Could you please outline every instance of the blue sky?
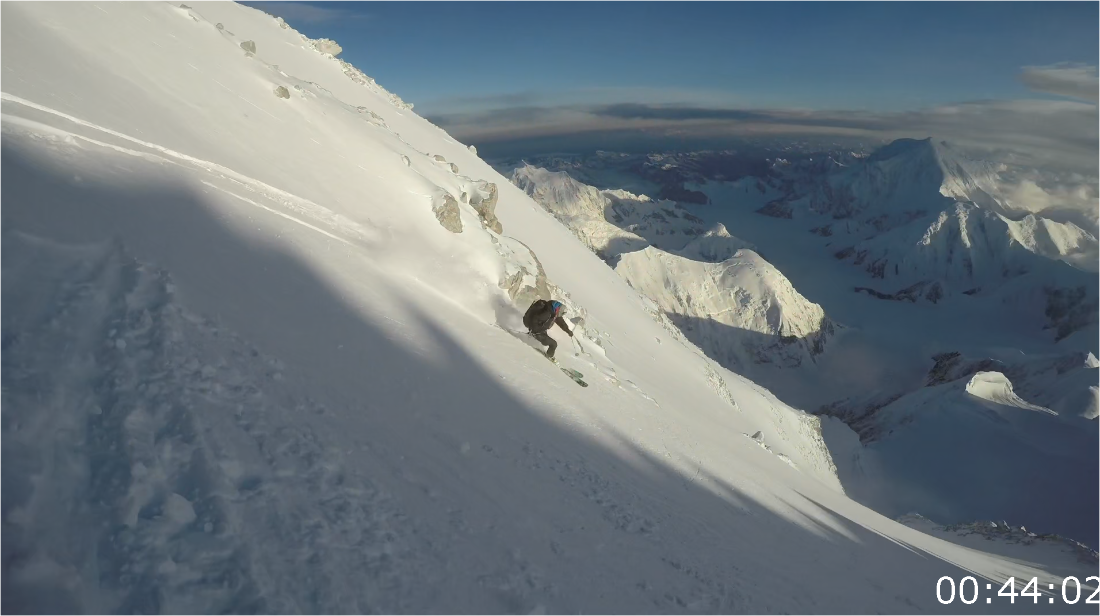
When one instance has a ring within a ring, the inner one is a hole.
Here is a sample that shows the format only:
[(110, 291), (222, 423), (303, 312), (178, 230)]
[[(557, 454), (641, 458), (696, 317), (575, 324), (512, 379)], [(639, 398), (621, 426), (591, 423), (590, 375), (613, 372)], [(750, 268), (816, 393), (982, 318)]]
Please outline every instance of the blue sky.
[(473, 143), (608, 131), (663, 131), (678, 134), (772, 133), (779, 131), (889, 137), (949, 136), (966, 141), (989, 141), (989, 147), (1012, 147), (1012, 139), (1038, 147), (1070, 148), (1058, 155), (1095, 158), (1099, 11), (1097, 2), (748, 3), (446, 2), (353, 3), (247, 2), (284, 19), (306, 36), (333, 38), (343, 47), (342, 57), (412, 104), (418, 111), (457, 137)]
[(1070, 62), (1097, 64), (1098, 3), (550, 3), (520, 2), (474, 3), (344, 3), (256, 3), (269, 12), (281, 13), (297, 29), (310, 36), (335, 38), (344, 48), (342, 56), (426, 112), (444, 112), (480, 103), (489, 107), (504, 102), (641, 102), (680, 97), (676, 102), (821, 109), (897, 110), (947, 102), (1023, 96), (1027, 91), (1017, 78), (1022, 66)]

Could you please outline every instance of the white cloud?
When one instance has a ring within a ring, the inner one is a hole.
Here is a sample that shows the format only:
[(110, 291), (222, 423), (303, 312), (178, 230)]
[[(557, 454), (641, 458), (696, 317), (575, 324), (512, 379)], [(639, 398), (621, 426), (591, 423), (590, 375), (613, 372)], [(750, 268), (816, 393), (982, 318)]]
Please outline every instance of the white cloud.
[(1039, 175), (1019, 179), (1013, 184), (1010, 179), (1005, 183), (1000, 197), (1008, 210), (1012, 213), (1035, 213), (1057, 222), (1070, 222), (1093, 234), (1097, 234), (1098, 224), (1098, 187), (1096, 182), (1080, 178), (1061, 178)]
[(1097, 67), (1083, 64), (1062, 63), (1046, 66), (1024, 66), (1020, 78), (1021, 82), (1032, 90), (1094, 102), (1100, 101), (1100, 84)]
[(1003, 152), (1022, 164), (1060, 171), (1071, 171), (1095, 176), (1097, 171), (1099, 137), (1096, 105), (1070, 101), (1014, 100), (963, 103), (898, 114), (882, 114), (878, 119), (880, 130), (890, 137), (923, 134), (974, 147)]

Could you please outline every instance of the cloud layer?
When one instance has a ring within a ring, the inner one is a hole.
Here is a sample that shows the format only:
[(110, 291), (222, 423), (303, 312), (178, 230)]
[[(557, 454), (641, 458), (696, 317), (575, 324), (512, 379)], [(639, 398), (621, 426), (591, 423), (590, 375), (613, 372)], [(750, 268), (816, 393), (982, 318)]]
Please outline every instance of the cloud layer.
[(469, 100), (461, 112), (429, 115), (429, 119), (460, 139), (479, 144), (496, 144), (540, 140), (567, 149), (570, 139), (588, 144), (604, 140), (610, 149), (613, 143), (652, 141), (655, 145), (675, 138), (689, 147), (692, 141), (713, 143), (722, 139), (772, 136), (849, 138), (874, 141), (905, 137), (945, 139), (966, 146), (992, 151), (1017, 163), (1096, 177), (1100, 131), (1097, 115), (1097, 67), (1064, 63), (1055, 65), (1022, 67), (1019, 79), (1034, 91), (1078, 100), (1031, 99), (972, 101), (900, 112), (882, 112), (738, 108), (730, 105), (620, 102), (609, 104), (535, 104), (540, 98), (532, 93), (486, 97), (480, 101), (496, 108), (474, 111), (476, 101)]
[(1019, 80), (1032, 90), (1088, 101), (1095, 103), (1100, 99), (1100, 83), (1096, 66), (1067, 63), (1046, 66), (1024, 66)]

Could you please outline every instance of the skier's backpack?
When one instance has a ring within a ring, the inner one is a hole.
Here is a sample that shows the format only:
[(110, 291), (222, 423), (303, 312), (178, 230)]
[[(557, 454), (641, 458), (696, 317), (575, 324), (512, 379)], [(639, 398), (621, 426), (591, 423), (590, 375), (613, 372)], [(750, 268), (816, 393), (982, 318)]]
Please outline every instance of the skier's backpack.
[(540, 313), (543, 313), (547, 308), (548, 301), (540, 299), (534, 302), (528, 309), (523, 317), (523, 325), (530, 330), (536, 325), (535, 320)]

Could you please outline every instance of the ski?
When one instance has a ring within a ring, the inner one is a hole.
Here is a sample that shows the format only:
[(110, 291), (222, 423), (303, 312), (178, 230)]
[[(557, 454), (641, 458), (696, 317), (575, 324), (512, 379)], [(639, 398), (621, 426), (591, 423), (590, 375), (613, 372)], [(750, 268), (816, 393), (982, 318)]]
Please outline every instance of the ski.
[(546, 356), (545, 353), (540, 351), (547, 359), (556, 365), (568, 376), (579, 385), (583, 387), (588, 387), (588, 383), (583, 380), (583, 374), (579, 371), (561, 366), (556, 358)]
[(574, 382), (583, 387), (588, 387), (588, 383), (582, 380), (583, 375), (578, 371), (562, 367), (561, 370), (571, 378)]
[(563, 367), (558, 363), (557, 359), (546, 355), (541, 345), (533, 340), (531, 332), (520, 331), (514, 330), (497, 325), (497, 327), (505, 331), (528, 344), (541, 355), (556, 365), (572, 380), (582, 387), (588, 387), (588, 383), (583, 380), (583, 374), (575, 370)]

